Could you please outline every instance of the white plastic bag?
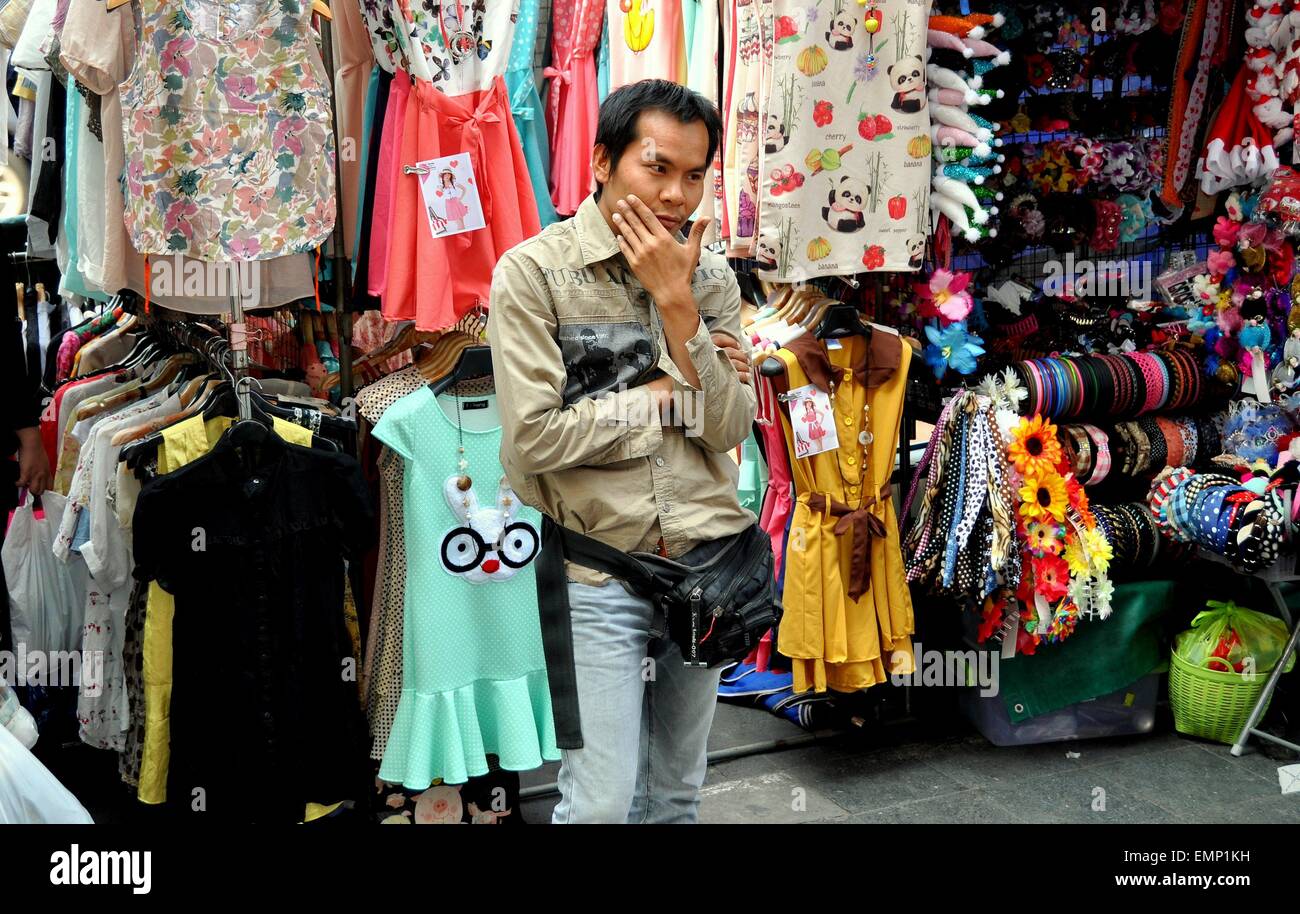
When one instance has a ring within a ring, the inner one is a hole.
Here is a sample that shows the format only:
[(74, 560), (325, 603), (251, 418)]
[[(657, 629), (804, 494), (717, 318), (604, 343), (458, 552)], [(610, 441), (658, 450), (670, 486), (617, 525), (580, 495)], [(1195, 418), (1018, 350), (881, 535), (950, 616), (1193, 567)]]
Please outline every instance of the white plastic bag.
[(74, 569), (58, 561), (53, 552), (54, 537), (65, 508), (66, 497), (47, 491), (42, 497), (44, 517), (36, 518), (31, 500), (16, 510), (0, 555), (9, 592), (11, 628), (15, 645), (26, 643), (27, 651), (81, 651), (84, 590), (79, 593)]
[(0, 803), (0, 824), (94, 824), (91, 816), (70, 792), (6, 728), (0, 727)]
[(25, 748), (30, 749), (35, 745), (38, 737), (37, 727), (30, 713), (20, 705), (14, 692), (4, 683), (0, 681), (0, 726), (9, 730)]

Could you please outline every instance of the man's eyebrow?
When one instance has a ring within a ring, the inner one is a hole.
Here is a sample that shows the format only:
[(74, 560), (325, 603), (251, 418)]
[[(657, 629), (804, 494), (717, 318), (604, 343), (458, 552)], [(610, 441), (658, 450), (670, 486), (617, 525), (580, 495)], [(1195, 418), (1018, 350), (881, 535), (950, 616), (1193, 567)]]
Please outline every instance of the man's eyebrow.
[[(650, 161), (661, 165), (670, 166), (674, 164), (671, 158), (664, 155), (656, 150), (653, 157)], [(707, 162), (688, 170), (693, 171), (705, 171), (710, 167)]]

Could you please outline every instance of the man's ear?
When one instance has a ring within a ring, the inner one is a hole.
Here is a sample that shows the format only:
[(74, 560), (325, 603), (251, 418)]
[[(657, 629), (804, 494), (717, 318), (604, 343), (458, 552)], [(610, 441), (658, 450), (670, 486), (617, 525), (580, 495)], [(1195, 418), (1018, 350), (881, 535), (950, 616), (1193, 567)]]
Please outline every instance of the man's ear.
[(611, 173), (610, 156), (607, 148), (602, 144), (597, 144), (593, 147), (591, 164), (593, 175), (599, 184), (608, 183)]

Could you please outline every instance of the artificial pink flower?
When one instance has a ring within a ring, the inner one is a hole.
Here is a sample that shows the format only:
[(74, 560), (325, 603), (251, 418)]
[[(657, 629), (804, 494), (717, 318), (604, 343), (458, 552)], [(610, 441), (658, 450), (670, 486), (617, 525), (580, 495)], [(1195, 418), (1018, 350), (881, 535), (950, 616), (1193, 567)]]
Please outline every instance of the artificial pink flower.
[(1230, 251), (1218, 250), (1210, 253), (1207, 257), (1207, 266), (1212, 276), (1224, 276), (1235, 264), (1235, 257)]
[(1232, 220), (1225, 216), (1219, 216), (1213, 229), (1213, 236), (1216, 243), (1223, 247), (1234, 247), (1241, 229), (1241, 223)]
[(921, 300), (919, 310), (928, 317), (941, 317), (947, 321), (953, 323), (963, 320), (973, 309), (973, 299), (966, 289), (972, 277), (967, 273), (955, 273), (939, 267), (930, 278), (928, 285), (918, 284), (917, 290)]

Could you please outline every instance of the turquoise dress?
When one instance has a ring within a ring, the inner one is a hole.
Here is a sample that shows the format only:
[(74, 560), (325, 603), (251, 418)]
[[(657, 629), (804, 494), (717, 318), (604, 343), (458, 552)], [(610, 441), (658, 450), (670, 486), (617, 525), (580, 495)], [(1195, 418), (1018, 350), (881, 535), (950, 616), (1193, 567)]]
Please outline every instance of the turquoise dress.
[[(487, 754), (496, 755), (503, 770), (524, 771), (558, 758), (535, 586), (534, 563), (540, 542), (540, 514), (520, 502), (505, 480), (499, 460), (501, 433), (494, 395), (458, 398), (450, 396), (437, 397), (425, 386), (398, 401), (385, 412), (372, 434), (404, 459), (404, 517), (407, 559), (402, 685), (398, 707), (379, 773), (380, 779), (422, 791), (438, 778), (453, 784), (488, 773)], [(467, 493), (457, 486), (460, 440), (472, 485)]]
[(539, 0), (521, 0), (505, 80), (510, 97), (513, 119), (520, 138), (536, 200), (540, 222), (543, 228), (556, 221), (558, 217), (552, 201), (548, 183), (550, 166), (547, 131), (533, 69), (534, 51), (538, 27), (538, 12)]
[[(110, 296), (98, 288), (92, 288), (77, 267), (78, 236), (77, 221), (77, 194), (69, 188), (70, 168), (65, 166), (63, 173), (65, 192), (63, 198), (60, 229), (65, 235), (68, 247), (69, 261), (62, 277), (61, 291), (80, 295), (101, 302), (109, 302)], [(75, 88), (67, 92), (65, 119), (65, 162), (75, 166), (77, 158), (81, 122), (85, 117), (84, 100)], [(108, 175), (105, 180), (118, 180), (118, 176)]]
[(606, 15), (602, 29), (602, 34), (597, 57), (597, 78), (598, 100), (602, 104), (610, 92), (610, 54), (609, 17)]

